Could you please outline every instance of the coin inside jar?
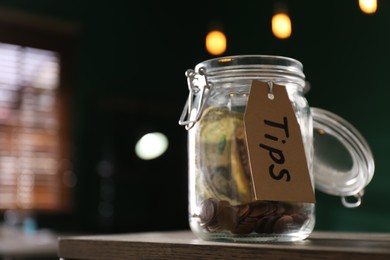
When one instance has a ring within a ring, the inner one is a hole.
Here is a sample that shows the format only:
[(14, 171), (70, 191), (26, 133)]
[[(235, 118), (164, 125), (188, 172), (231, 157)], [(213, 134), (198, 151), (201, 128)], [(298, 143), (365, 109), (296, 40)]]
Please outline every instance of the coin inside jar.
[(201, 204), (201, 208), (200, 212), (199, 217), (201, 221), (204, 225), (209, 225), (213, 220), (215, 216), (217, 209), (218, 201), (215, 199), (206, 199), (208, 200), (204, 200)]
[(249, 234), (253, 232), (258, 233), (270, 234), (272, 233), (279, 234), (296, 229), (298, 229), (303, 225), (307, 218), (301, 210), (300, 206), (293, 206), (289, 203), (285, 203), (265, 201), (257, 201), (248, 204), (232, 206), (229, 202), (224, 200), (220, 201), (214, 198), (209, 198), (202, 202), (199, 216), (201, 223), (208, 231), (213, 232), (229, 231), (233, 234)]

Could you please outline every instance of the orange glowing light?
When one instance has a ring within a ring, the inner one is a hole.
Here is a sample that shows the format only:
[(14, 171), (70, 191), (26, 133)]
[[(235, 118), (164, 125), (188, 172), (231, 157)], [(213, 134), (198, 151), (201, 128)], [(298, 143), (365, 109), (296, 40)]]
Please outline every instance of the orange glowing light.
[(208, 33), (206, 37), (206, 48), (209, 53), (213, 55), (219, 55), (223, 54), (226, 50), (227, 42), (225, 34), (222, 32), (217, 30), (213, 30)]
[(360, 8), (364, 13), (371, 14), (375, 13), (377, 9), (377, 0), (359, 0), (359, 6)]
[(292, 29), (290, 17), (287, 14), (283, 13), (276, 13), (272, 18), (272, 31), (276, 38), (285, 39), (290, 37), (292, 32)]

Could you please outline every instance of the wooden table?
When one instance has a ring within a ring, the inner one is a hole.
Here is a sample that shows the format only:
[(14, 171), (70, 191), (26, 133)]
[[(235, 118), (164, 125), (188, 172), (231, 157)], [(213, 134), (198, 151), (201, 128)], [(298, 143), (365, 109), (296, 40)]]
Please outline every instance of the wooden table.
[(288, 242), (253, 244), (217, 242), (212, 242), (199, 240), (189, 231), (172, 231), (168, 232), (156, 232), (123, 234), (59, 237), (59, 257), (64, 260), (85, 259), (119, 260), (130, 259), (208, 259), (244, 259), (248, 260), (255, 259), (341, 259), (366, 260), (383, 259), (390, 260), (390, 233), (320, 232), (314, 232), (307, 240), (296, 242)]

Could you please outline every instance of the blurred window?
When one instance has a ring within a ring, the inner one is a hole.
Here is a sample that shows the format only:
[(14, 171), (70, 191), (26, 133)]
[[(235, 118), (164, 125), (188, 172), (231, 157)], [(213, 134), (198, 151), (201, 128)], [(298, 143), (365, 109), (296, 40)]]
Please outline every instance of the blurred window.
[(69, 131), (70, 127), (70, 74), (74, 40), (77, 32), (77, 26), (70, 23), (28, 13), (2, 8), (0, 12), (0, 211), (11, 210), (26, 210), (34, 212), (68, 212), (71, 208), (71, 196), (75, 181), (71, 163)]

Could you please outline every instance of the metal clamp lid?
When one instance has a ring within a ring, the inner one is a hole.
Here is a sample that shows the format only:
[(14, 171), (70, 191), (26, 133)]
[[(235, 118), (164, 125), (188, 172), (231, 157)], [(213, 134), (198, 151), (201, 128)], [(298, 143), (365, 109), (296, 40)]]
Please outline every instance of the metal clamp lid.
[(372, 153), (370, 148), (363, 136), (348, 122), (337, 115), (325, 110), (318, 108), (311, 108), (313, 118), (314, 140), (314, 152), (313, 169), (316, 188), (323, 192), (333, 195), (341, 196), (341, 200), (343, 205), (350, 208), (359, 206), (366, 187), (373, 177), (375, 165)]
[(189, 91), (189, 95), (179, 120), (179, 125), (184, 125), (187, 130), (191, 129), (196, 122), (198, 121), (202, 114), (205, 102), (208, 97), (211, 84), (208, 80), (206, 74), (206, 69), (202, 67), (198, 69), (198, 73), (190, 69), (186, 71), (185, 76), (186, 74)]

